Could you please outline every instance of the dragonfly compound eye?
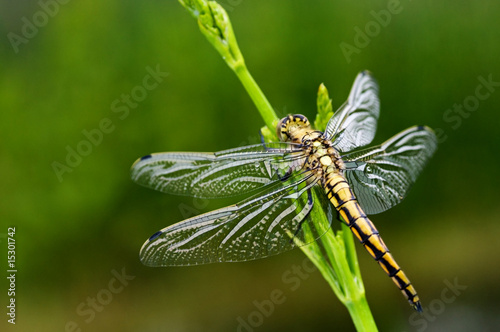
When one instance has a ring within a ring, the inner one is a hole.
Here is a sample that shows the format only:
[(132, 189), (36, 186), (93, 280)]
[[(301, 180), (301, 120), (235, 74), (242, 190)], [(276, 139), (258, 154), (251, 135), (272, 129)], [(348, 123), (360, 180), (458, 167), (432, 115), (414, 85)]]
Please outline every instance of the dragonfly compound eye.
[(305, 128), (310, 127), (309, 120), (305, 116), (298, 114), (290, 115), (281, 119), (277, 126), (277, 134), (278, 138), (282, 141), (288, 141), (292, 139), (292, 134), (291, 132), (300, 128)]

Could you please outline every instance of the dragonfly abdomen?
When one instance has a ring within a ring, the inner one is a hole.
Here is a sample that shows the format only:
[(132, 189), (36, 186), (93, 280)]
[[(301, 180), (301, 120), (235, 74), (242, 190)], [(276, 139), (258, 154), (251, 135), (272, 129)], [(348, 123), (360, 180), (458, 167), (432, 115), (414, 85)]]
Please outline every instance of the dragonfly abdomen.
[(358, 203), (352, 191), (345, 178), (339, 173), (328, 174), (324, 186), (328, 198), (350, 228), (353, 233), (363, 245), (368, 252), (379, 264), (382, 268), (406, 297), (411, 305), (418, 311), (422, 311), (421, 305), (417, 293), (409, 280), (390, 253), (387, 247), (380, 236), (378, 231), (374, 225), (368, 218)]

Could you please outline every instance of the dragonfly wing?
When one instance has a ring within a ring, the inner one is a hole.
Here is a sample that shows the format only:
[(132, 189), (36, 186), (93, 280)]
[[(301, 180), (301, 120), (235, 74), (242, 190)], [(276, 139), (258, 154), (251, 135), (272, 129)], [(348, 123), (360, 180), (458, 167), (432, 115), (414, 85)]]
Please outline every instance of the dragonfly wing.
[(289, 172), (302, 167), (304, 156), (299, 146), (289, 143), (269, 143), (237, 148), (214, 153), (157, 153), (146, 156), (136, 161), (131, 168), (131, 176), (134, 181), (144, 186), (167, 193), (204, 198), (216, 198), (232, 196), (245, 193), (267, 185), (286, 176)]
[(380, 104), (378, 96), (378, 84), (368, 71), (362, 71), (356, 78), (347, 101), (338, 109), (329, 121), (326, 127), (324, 135), (333, 142), (335, 147), (340, 151), (349, 151), (355, 148), (369, 144), (373, 139), (376, 131), (377, 122), (379, 115)]
[[(310, 222), (308, 215), (313, 206), (312, 196), (308, 195), (309, 190), (317, 180), (312, 172), (308, 171), (291, 176), (290, 180), (284, 182), (278, 181), (257, 195), (231, 206), (188, 219), (168, 227), (154, 234), (143, 246), (140, 253), (141, 262), (149, 266), (171, 266), (194, 265), (218, 262), (231, 262), (252, 260), (277, 254), (294, 248), (297, 244), (291, 239), (295, 236), (303, 243), (307, 242), (300, 230), (303, 222)], [(323, 234), (317, 234), (316, 238)]]
[(374, 214), (382, 212), (401, 202), (429, 159), (437, 148), (437, 142), (435, 134), (430, 128), (423, 126), (414, 126), (396, 135), (381, 145), (342, 156), (346, 166), (345, 175), (360, 204), (367, 214)]

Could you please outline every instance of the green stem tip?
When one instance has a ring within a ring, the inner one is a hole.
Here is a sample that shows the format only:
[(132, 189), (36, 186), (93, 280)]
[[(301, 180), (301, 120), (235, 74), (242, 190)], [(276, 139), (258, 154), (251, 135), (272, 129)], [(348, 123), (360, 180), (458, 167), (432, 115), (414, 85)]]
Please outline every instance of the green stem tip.
[(200, 30), (219, 53), (227, 64), (235, 73), (255, 104), (265, 123), (272, 134), (279, 120), (277, 117), (271, 105), (251, 75), (247, 68), (242, 54), (237, 43), (235, 35), (228, 15), (224, 8), (214, 1), (196, 0), (178, 0), (197, 20)]

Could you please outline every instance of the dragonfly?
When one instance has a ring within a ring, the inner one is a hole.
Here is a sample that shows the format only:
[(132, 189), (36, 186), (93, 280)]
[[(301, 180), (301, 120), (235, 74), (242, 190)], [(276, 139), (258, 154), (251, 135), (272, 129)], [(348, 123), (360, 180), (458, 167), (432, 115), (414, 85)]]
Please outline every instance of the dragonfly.
[[(402, 292), (416, 311), (423, 311), (415, 289), (386, 246), (368, 215), (382, 212), (401, 202), (438, 146), (434, 132), (426, 126), (413, 126), (399, 133), (380, 145), (366, 148), (373, 140), (380, 111), (377, 82), (369, 71), (358, 73), (346, 102), (334, 113), (323, 132), (313, 129), (305, 116), (299, 114), (283, 117), (276, 127), (279, 142), (265, 143), (235, 148), (214, 153), (172, 152), (149, 154), (137, 160), (131, 168), (131, 178), (139, 184), (166, 193), (211, 199), (248, 194), (253, 194), (236, 204), (193, 217), (167, 227), (155, 233), (145, 242), (140, 251), (140, 259), (146, 266), (184, 266), (220, 262), (246, 261), (270, 256), (290, 250), (299, 245), (310, 243), (310, 238), (304, 230), (307, 225), (315, 240), (326, 232), (334, 219), (339, 219), (348, 225), (355, 236)], [(321, 229), (309, 215), (315, 203), (325, 209), (330, 224)], [(312, 196), (313, 190), (321, 195)]]

